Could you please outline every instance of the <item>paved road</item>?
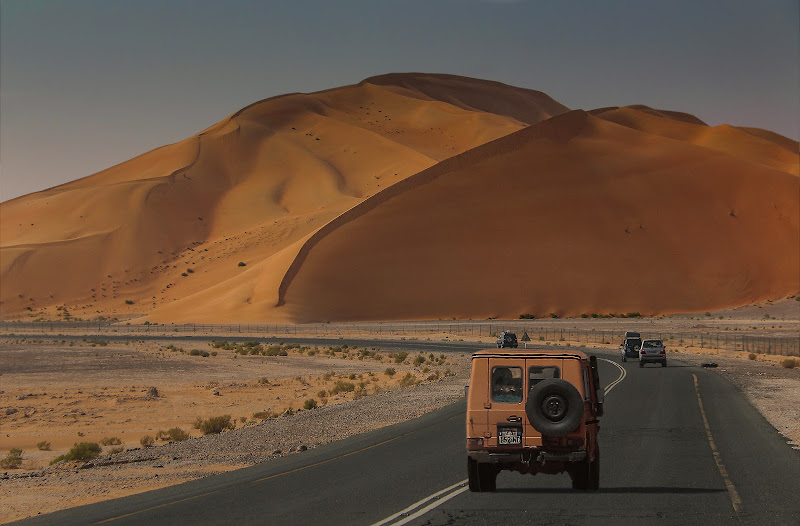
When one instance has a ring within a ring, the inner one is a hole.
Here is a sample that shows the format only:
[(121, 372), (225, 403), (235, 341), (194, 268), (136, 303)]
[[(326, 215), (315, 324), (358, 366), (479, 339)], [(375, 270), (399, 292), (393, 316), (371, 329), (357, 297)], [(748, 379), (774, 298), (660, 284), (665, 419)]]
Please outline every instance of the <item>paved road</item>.
[[(463, 401), (415, 420), (249, 468), (148, 493), (59, 512), (27, 521), (32, 524), (184, 524), (413, 524), (417, 525), (476, 524), (790, 524), (800, 524), (800, 452), (792, 450), (731, 384), (712, 371), (684, 365), (673, 359), (668, 367), (648, 366), (641, 370), (634, 361), (616, 365), (601, 360), (601, 380), (606, 387), (621, 378), (606, 397), (606, 412), (601, 425), (601, 491), (581, 493), (571, 490), (568, 476), (500, 474), (497, 493), (475, 494), (465, 490), (464, 407)], [(598, 350), (595, 354), (615, 361), (616, 355)]]

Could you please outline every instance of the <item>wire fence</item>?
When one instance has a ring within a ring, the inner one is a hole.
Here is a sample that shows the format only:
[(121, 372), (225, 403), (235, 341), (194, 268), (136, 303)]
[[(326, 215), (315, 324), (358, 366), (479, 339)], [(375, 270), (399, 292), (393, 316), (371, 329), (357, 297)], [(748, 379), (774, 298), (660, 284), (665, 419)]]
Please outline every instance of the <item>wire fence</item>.
[[(136, 324), (102, 321), (75, 321), (71, 322), (0, 322), (0, 331), (5, 334), (31, 332), (43, 334), (66, 334), (73, 333), (89, 335), (172, 335), (191, 334), (220, 336), (277, 337), (366, 337), (389, 338), (397, 337), (416, 338), (447, 335), (481, 341), (496, 337), (501, 331), (513, 331), (522, 341), (541, 342), (563, 342), (593, 344), (608, 344), (621, 343), (625, 332), (620, 330), (586, 329), (566, 327), (549, 327), (523, 323), (451, 322), (413, 322), (327, 323), (294, 325), (254, 324)], [(690, 331), (666, 331), (656, 329), (642, 331), (642, 338), (655, 338), (663, 340), (668, 345), (739, 351), (789, 356), (800, 356), (800, 336), (764, 336), (725, 331), (694, 330)]]

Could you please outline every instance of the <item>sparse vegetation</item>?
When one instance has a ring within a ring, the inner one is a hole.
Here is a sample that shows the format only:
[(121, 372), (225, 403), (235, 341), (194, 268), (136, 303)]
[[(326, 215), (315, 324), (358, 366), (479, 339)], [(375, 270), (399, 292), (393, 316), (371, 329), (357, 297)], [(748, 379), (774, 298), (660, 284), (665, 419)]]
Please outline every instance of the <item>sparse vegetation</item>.
[(184, 441), (192, 437), (187, 432), (178, 427), (173, 427), (166, 431), (161, 430), (160, 429), (156, 435), (157, 440), (177, 442)]
[(338, 394), (342, 392), (351, 392), (355, 390), (355, 384), (351, 382), (347, 382), (342, 380), (338, 380), (334, 386), (334, 387), (330, 389), (330, 394), (334, 395)]
[(21, 466), (22, 460), (22, 455), (23, 451), (18, 448), (12, 448), (6, 456), (6, 457), (0, 460), (0, 468), (7, 469), (17, 469)]
[(399, 352), (394, 355), (394, 362), (399, 364), (404, 362), (408, 355), (408, 353), (403, 351)]
[(210, 353), (204, 350), (192, 349), (189, 353), (190, 356), (199, 356), (206, 357), (210, 356)]
[(748, 356), (749, 360), (755, 360), (757, 359), (757, 355), (754, 353), (750, 353)]
[(316, 399), (312, 398), (305, 400), (303, 405), (303, 409), (308, 410), (309, 410), (313, 409), (317, 407), (317, 403)]
[(121, 445), (122, 443), (121, 439), (117, 437), (104, 437), (100, 442), (103, 446), (116, 445)]
[(384, 374), (390, 377), (394, 376), (396, 373), (396, 369), (395, 369), (391, 367), (385, 369)]
[(153, 446), (155, 441), (153, 437), (149, 435), (144, 435), (140, 440), (141, 447), (148, 448)]
[(529, 313), (519, 314), (519, 319), (535, 319), (535, 315)]
[(102, 450), (101, 446), (95, 442), (81, 442), (74, 445), (68, 453), (58, 456), (50, 463), (51, 465), (64, 460), (71, 461), (85, 461), (96, 457), (101, 454)]
[(193, 426), (195, 429), (199, 429), (203, 435), (216, 434), (221, 433), (222, 431), (235, 429), (235, 424), (230, 415), (220, 415), (222, 416), (217, 416), (204, 420), (198, 417)]
[(418, 382), (412, 373), (408, 373), (399, 381), (399, 385), (403, 387), (408, 387), (416, 385)]
[(37, 443), (37, 448), (42, 451), (49, 451), (51, 448), (51, 443), (48, 441), (42, 441)]
[(785, 359), (781, 362), (781, 366), (788, 369), (794, 368), (800, 366), (800, 360), (798, 360), (791, 358), (786, 358), (788, 359)]

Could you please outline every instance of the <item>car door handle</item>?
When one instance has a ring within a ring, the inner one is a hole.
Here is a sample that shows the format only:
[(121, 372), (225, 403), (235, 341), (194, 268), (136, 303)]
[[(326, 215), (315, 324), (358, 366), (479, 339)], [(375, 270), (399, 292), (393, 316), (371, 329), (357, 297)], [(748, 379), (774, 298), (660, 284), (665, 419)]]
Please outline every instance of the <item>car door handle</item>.
[(507, 422), (518, 423), (522, 421), (522, 418), (517, 416), (511, 416), (507, 418)]

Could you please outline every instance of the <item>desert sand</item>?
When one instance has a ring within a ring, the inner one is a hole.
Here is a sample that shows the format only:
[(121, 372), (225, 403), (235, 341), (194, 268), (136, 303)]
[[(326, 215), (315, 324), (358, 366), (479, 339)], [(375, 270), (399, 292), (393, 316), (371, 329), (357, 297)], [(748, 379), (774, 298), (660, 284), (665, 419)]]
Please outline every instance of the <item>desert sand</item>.
[(309, 94), (291, 94), (256, 102), (196, 135), (65, 185), (0, 203), (0, 318), (22, 320), (113, 317), (162, 322), (302, 322), (319, 320), (515, 317), (521, 313), (573, 315), (589, 312), (638, 312), (650, 314), (711, 310), (785, 298), (800, 291), (798, 143), (765, 130), (707, 125), (692, 115), (638, 105), (573, 112), (544, 93), (468, 77), (411, 73), (383, 75), (352, 85)]

